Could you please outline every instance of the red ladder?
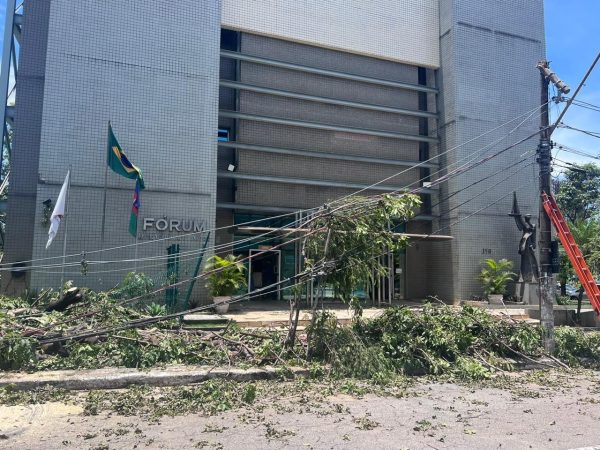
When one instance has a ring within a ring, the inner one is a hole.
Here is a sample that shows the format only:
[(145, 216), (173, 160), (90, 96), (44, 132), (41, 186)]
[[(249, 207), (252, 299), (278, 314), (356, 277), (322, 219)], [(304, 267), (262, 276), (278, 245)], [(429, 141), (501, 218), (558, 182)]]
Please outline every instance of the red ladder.
[(597, 314), (600, 316), (600, 291), (586, 262), (581, 251), (576, 243), (564, 218), (557, 205), (556, 201), (552, 195), (548, 196), (546, 193), (542, 193), (542, 200), (544, 209), (551, 220), (558, 233), (560, 239), (563, 246), (592, 305)]

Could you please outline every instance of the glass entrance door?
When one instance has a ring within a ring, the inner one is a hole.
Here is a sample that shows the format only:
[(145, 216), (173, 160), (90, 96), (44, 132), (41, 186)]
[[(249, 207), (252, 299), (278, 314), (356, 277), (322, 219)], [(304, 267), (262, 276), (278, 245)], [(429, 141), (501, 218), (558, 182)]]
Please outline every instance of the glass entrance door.
[(278, 284), (281, 280), (281, 250), (271, 250), (251, 249), (249, 252), (248, 281), (248, 292), (249, 294), (257, 290), (261, 290), (260, 294), (253, 298), (266, 300), (270, 299), (279, 301), (281, 293), (280, 285)]

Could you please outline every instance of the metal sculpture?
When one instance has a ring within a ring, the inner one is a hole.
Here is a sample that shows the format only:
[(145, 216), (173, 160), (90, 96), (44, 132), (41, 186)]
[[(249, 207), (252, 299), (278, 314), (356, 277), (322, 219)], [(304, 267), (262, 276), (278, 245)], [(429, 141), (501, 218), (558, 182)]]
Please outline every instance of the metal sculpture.
[(536, 225), (531, 223), (531, 214), (521, 214), (517, 200), (516, 192), (513, 192), (513, 203), (512, 210), (509, 216), (513, 217), (519, 230), (523, 232), (519, 245), (518, 251), (521, 256), (520, 275), (519, 282), (536, 283), (539, 277), (539, 268), (535, 254), (537, 229)]

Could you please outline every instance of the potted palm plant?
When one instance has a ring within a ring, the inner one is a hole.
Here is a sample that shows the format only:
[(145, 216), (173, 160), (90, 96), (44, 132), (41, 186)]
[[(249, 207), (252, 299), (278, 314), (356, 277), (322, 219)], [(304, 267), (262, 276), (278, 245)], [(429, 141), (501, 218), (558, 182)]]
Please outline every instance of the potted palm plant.
[(513, 266), (512, 262), (506, 259), (501, 259), (497, 261), (493, 259), (485, 259), (483, 263), (484, 265), (480, 272), (479, 279), (482, 282), (484, 290), (490, 304), (502, 304), (508, 282), (512, 281), (516, 275), (511, 270)]
[(217, 313), (222, 314), (228, 312), (230, 297), (239, 290), (247, 286), (245, 265), (239, 261), (239, 257), (229, 254), (225, 258), (215, 255), (208, 260), (205, 270), (208, 275), (206, 286), (212, 296), (215, 307)]

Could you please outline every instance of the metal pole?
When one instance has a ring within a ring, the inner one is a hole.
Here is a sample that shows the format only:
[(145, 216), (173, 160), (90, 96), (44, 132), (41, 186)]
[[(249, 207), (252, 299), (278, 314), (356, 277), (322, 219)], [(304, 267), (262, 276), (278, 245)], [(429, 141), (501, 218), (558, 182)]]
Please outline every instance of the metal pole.
[[(541, 98), (542, 110), (540, 140), (538, 151), (538, 161), (540, 168), (540, 191), (551, 195), (552, 184), (551, 179), (551, 162), (552, 158), (550, 137), (564, 116), (566, 112), (581, 89), (600, 58), (599, 52), (573, 95), (553, 125), (550, 127), (549, 118), (548, 95), (549, 80), (555, 83), (558, 90), (563, 93), (568, 93), (571, 89), (559, 79), (550, 69), (548, 61), (541, 61), (537, 66), (541, 74)], [(553, 353), (555, 348), (554, 331), (554, 315), (553, 304), (555, 297), (555, 286), (551, 264), (551, 240), (552, 240), (550, 219), (546, 214), (540, 198), (538, 244), (540, 255), (540, 277), (539, 281), (540, 307), (540, 321), (542, 328), (544, 349), (548, 353)]]
[(62, 291), (64, 284), (65, 267), (66, 261), (67, 242), (68, 220), (69, 208), (68, 208), (70, 188), (71, 184), (71, 166), (69, 166), (67, 188), (65, 199), (64, 227), (63, 252), (61, 275), (60, 291)]
[[(106, 150), (106, 154), (105, 175), (104, 179), (103, 202), (103, 210), (101, 226), (101, 250), (105, 249), (104, 248), (105, 238), (105, 221), (106, 215), (107, 193), (108, 167), (109, 160), (108, 159), (108, 150)], [(108, 123), (107, 142), (109, 142), (110, 120)]]
[(136, 230), (135, 243), (135, 247), (134, 266), (134, 272), (137, 273), (138, 257), (138, 239), (137, 228)]
[(192, 280), (189, 285), (185, 300), (185, 309), (189, 309), (190, 304), (189, 302), (191, 298), (192, 292), (198, 276), (202, 264), (203, 256), (204, 256), (211, 232), (208, 231), (202, 248), (202, 252), (199, 255), (195, 269), (192, 278)]
[[(550, 219), (545, 212), (540, 197), (539, 210), (538, 244), (540, 259), (539, 288), (540, 322), (542, 330), (542, 338), (545, 351), (551, 355), (554, 351), (555, 346), (554, 327), (554, 310), (555, 288), (551, 262), (551, 251), (552, 231)], [(549, 128), (549, 101), (548, 97), (549, 79), (549, 65), (547, 61), (542, 61), (537, 65), (541, 75), (541, 91), (540, 100), (542, 111), (540, 137), (537, 159), (539, 166), (539, 187), (540, 195), (544, 193), (551, 194), (552, 181), (551, 176), (551, 163), (552, 159)]]

